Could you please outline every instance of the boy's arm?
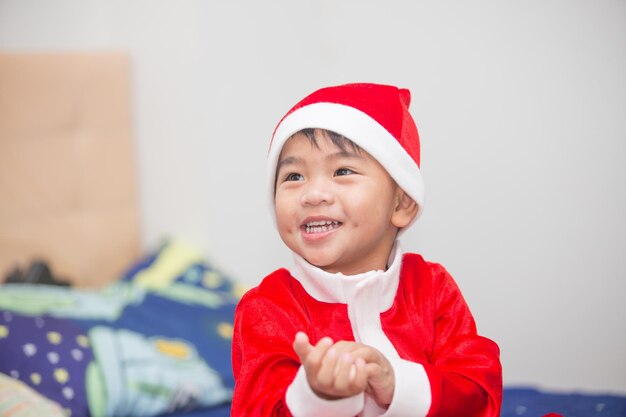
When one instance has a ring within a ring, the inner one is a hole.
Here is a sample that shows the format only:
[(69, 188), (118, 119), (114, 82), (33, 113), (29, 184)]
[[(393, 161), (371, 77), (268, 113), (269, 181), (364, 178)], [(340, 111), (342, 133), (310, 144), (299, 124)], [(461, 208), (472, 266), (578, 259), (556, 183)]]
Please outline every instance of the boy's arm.
[(286, 389), (293, 379), (297, 371), (299, 365), (296, 358), (289, 355), (289, 344), (282, 334), (286, 326), (282, 326), (277, 322), (267, 321), (270, 306), (262, 305), (255, 296), (257, 289), (253, 289), (242, 298), (236, 307), (232, 349), (232, 363), (235, 380), (235, 387), (231, 411), (232, 417), (245, 416), (263, 416), (288, 417), (292, 416), (285, 404), (284, 399)]
[(498, 347), (493, 341), (478, 335), (474, 319), (460, 290), (451, 275), (440, 265), (432, 264), (431, 269), (434, 279), (434, 322), (435, 328), (433, 350), (429, 361), (423, 365), (430, 381), (431, 393), (431, 405), (428, 416), (454, 416), (499, 417), (502, 395), (502, 372)]
[(351, 417), (359, 413), (363, 406), (363, 395), (337, 400), (327, 400), (317, 397), (311, 389), (292, 345), (296, 332), (303, 329), (307, 319), (291, 307), (284, 308), (285, 300), (278, 297), (270, 300), (258, 294), (258, 290), (254, 289), (245, 295), (239, 303), (236, 310), (233, 343), (233, 370), (236, 382), (231, 412), (232, 417), (244, 416), (249, 417), (290, 417), (330, 415)]
[[(431, 286), (412, 288), (419, 299), (409, 309), (417, 308), (421, 317), (431, 316), (425, 321), (434, 325), (432, 339), (424, 335), (417, 334), (401, 342), (405, 346), (399, 351), (411, 351), (411, 341), (417, 337), (423, 340), (432, 340), (432, 350), (427, 354), (427, 359), (408, 360), (396, 358), (389, 358), (396, 375), (394, 396), (388, 410), (383, 416), (418, 416), (438, 417), (451, 416), (484, 417), (499, 417), (502, 397), (502, 374), (497, 345), (490, 340), (478, 335), (473, 317), (456, 283), (444, 268), (436, 264), (429, 264), (423, 272), (432, 276)], [(409, 316), (407, 321), (414, 321)]]
[[(396, 376), (394, 397), (383, 417), (390, 416), (399, 417), (403, 416), (410, 417), (423, 416), (432, 417), (457, 416), (462, 415), (468, 417), (496, 417), (500, 416), (501, 394), (501, 382), (496, 369), (500, 366), (495, 366), (487, 371), (483, 377), (472, 375), (481, 372), (477, 369), (466, 370), (476, 366), (481, 367), (480, 360), (475, 362), (461, 357), (465, 354), (459, 352), (459, 363), (439, 366), (430, 364), (421, 364), (398, 358), (389, 358)], [(489, 345), (481, 354), (474, 355), (478, 359), (482, 354), (486, 359), (493, 350)], [(484, 380), (493, 379), (494, 385), (483, 384)], [(468, 344), (475, 344), (470, 340)], [(450, 356), (451, 361), (456, 360)]]

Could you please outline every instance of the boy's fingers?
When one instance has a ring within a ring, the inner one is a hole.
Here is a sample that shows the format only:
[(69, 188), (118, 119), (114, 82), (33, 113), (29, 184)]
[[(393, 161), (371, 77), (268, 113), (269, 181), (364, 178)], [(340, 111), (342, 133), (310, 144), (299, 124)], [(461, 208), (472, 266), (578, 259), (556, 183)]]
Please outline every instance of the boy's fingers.
[(349, 389), (354, 378), (355, 368), (354, 361), (352, 357), (349, 353), (345, 353), (340, 356), (336, 362), (334, 373), (335, 373), (334, 384), (335, 389), (339, 392), (345, 392)]
[(376, 364), (366, 364), (368, 378), (367, 382), (368, 386), (366, 391), (375, 398), (376, 402), (380, 405), (388, 405), (392, 400), (395, 389), (395, 377), (392, 368), (386, 369)]
[(303, 332), (298, 332), (294, 338), (293, 347), (295, 352), (303, 363), (304, 359), (305, 360), (308, 354), (313, 347), (310, 345), (308, 336)]
[(341, 353), (348, 353), (356, 350), (360, 348), (362, 346), (352, 341), (339, 341), (334, 344), (334, 347)]
[(368, 377), (375, 380), (379, 379), (382, 375), (382, 367), (377, 364), (373, 363), (370, 363), (366, 364), (366, 370)]
[(355, 359), (349, 354), (344, 354), (337, 362), (337, 366), (339, 369), (335, 378), (334, 387), (337, 393), (343, 396), (349, 396), (357, 394), (364, 391), (368, 382), (368, 378), (365, 361), (360, 358)]
[(367, 383), (368, 374), (365, 361), (361, 358), (357, 358), (355, 361), (354, 366), (355, 371), (353, 380), (352, 381), (352, 386), (356, 389), (362, 390), (366, 387)]
[(371, 362), (378, 363), (381, 359), (381, 354), (376, 350), (367, 346), (361, 346), (354, 350), (351, 354), (356, 358), (362, 358), (365, 363), (373, 363)]
[(333, 345), (333, 340), (328, 337), (323, 337), (323, 338), (319, 340), (317, 344), (313, 346), (311, 350), (311, 354), (314, 354), (315, 359), (320, 360), (325, 355), (327, 350)]
[(327, 351), (333, 344), (332, 339), (325, 337), (321, 339), (316, 345), (311, 347), (306, 356), (306, 360), (302, 362), (306, 367), (317, 367), (321, 366), (323, 358)]
[(322, 359), (321, 365), (318, 372), (317, 377), (317, 382), (321, 388), (328, 392), (332, 389), (334, 385), (335, 375), (335, 370), (337, 365), (338, 357), (338, 351), (331, 346), (326, 352)]

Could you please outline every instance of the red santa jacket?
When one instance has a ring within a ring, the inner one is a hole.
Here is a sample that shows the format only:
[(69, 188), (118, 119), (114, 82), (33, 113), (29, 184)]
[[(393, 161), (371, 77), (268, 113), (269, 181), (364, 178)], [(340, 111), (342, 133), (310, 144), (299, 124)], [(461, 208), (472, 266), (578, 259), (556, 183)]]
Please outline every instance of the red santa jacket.
[[(331, 410), (337, 410), (336, 403), (318, 408), (300, 406), (302, 395), (293, 393), (301, 390), (304, 379), (299, 360), (291, 345), (297, 331), (305, 331), (314, 345), (321, 337), (328, 336), (335, 340), (355, 340), (379, 348), (392, 362), (396, 378), (396, 391), (388, 412), (373, 414), (366, 401), (362, 415), (499, 417), (502, 393), (502, 374), (497, 344), (478, 335), (473, 317), (459, 289), (451, 276), (441, 265), (424, 261), (421, 256), (414, 254), (397, 255), (401, 260), (393, 263), (383, 277), (357, 277), (353, 286), (348, 277), (341, 279), (308, 274), (306, 269), (295, 268), (293, 275), (285, 269), (278, 270), (266, 277), (259, 286), (247, 292), (237, 306), (233, 343), (233, 369), (236, 383), (231, 416), (315, 416), (346, 415)], [(363, 399), (344, 410), (361, 410)]]

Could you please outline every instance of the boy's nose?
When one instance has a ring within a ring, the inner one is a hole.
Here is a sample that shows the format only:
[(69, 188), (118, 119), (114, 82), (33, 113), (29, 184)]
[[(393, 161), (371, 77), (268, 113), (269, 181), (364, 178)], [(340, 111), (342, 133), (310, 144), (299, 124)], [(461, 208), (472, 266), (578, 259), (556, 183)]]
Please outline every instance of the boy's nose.
[(313, 181), (305, 187), (304, 191), (301, 197), (301, 203), (306, 206), (308, 205), (311, 206), (325, 204), (332, 204), (334, 200), (333, 194), (328, 186), (324, 184), (320, 181)]

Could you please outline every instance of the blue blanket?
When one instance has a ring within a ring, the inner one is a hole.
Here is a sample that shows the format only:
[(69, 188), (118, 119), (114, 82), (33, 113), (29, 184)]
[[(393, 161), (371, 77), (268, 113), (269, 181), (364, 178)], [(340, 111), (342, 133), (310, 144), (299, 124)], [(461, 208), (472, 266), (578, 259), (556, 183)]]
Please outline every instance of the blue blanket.
[(116, 283), (100, 290), (84, 290), (68, 287), (21, 284), (5, 284), (0, 294), (0, 372), (19, 380), (71, 412), (71, 417), (152, 416), (194, 409), (212, 410), (229, 405), (234, 384), (230, 363), (230, 350), (234, 309), (242, 291), (232, 281), (214, 269), (193, 249), (178, 243), (170, 243), (140, 260)]
[(530, 417), (541, 416), (550, 413), (557, 413), (565, 417), (626, 417), (626, 396), (603, 394), (596, 394), (580, 392), (554, 392), (530, 388), (518, 387), (509, 387), (504, 390), (503, 403), (501, 417), (513, 417), (526, 416)]

